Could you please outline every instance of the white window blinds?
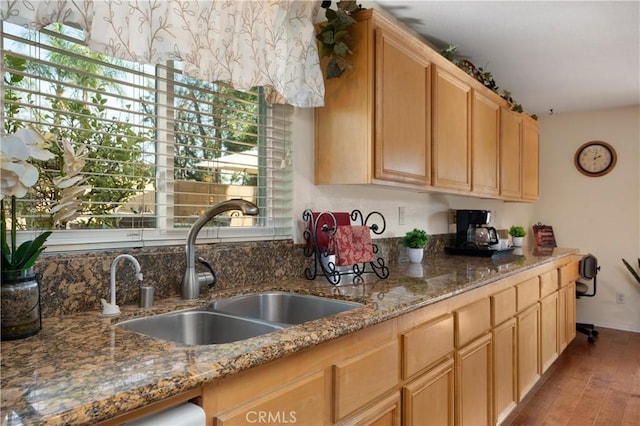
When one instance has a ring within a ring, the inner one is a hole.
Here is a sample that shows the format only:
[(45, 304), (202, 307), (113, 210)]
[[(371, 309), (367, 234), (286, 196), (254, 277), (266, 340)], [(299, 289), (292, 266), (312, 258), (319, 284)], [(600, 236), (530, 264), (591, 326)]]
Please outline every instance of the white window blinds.
[[(233, 198), (244, 198), (260, 206), (259, 217), (242, 217), (238, 211), (220, 215), (201, 232), (198, 240), (290, 238), (292, 234), (291, 196), (292, 183), (289, 123), (292, 107), (285, 105), (268, 105), (260, 88), (245, 92), (237, 91), (225, 84), (200, 81), (184, 76), (178, 64), (153, 66), (130, 63), (90, 51), (82, 44), (82, 32), (57, 24), (37, 33), (2, 21), (2, 91), (4, 95), (0, 111), (5, 133), (29, 125), (75, 144), (85, 143), (89, 151), (83, 171), (93, 190), (82, 197), (82, 213), (49, 238), (48, 246), (60, 245), (64, 248), (85, 248), (93, 244), (106, 247), (177, 244), (183, 241), (190, 225), (212, 204)], [(51, 180), (59, 174), (59, 158), (40, 164), (41, 177), (28, 196), (21, 200), (19, 225), (25, 239), (51, 227), (46, 205), (57, 196)]]

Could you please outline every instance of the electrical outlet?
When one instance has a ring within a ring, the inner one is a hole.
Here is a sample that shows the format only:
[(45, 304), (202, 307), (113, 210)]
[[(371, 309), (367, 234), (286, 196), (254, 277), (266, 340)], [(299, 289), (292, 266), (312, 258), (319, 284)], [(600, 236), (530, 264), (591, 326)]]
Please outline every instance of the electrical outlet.
[(405, 223), (405, 207), (403, 206), (399, 206), (398, 209), (398, 224), (400, 225), (404, 225)]
[(623, 293), (617, 292), (616, 295), (616, 303), (619, 304), (624, 304), (625, 302), (625, 296)]

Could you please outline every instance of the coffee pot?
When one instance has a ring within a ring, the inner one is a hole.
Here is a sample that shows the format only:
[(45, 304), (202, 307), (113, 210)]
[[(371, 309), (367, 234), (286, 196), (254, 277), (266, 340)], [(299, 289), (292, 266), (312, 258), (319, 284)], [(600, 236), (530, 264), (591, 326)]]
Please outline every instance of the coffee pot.
[(499, 241), (497, 231), (494, 227), (490, 227), (485, 225), (477, 224), (469, 224), (467, 231), (467, 243), (471, 243), (477, 246), (487, 246), (491, 245), (498, 244)]

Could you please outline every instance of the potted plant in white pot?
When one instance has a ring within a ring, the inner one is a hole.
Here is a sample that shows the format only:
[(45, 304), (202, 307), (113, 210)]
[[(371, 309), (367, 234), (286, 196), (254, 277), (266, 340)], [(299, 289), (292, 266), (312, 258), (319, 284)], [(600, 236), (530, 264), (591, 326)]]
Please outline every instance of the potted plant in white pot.
[(424, 248), (428, 241), (428, 236), (426, 231), (415, 228), (412, 230), (407, 232), (401, 240), (401, 245), (407, 248), (409, 259), (411, 263), (421, 263), (424, 253)]
[(513, 246), (518, 247), (522, 247), (523, 245), (523, 239), (525, 235), (526, 237), (526, 232), (522, 226), (511, 226), (509, 230), (509, 235), (511, 235), (513, 243)]

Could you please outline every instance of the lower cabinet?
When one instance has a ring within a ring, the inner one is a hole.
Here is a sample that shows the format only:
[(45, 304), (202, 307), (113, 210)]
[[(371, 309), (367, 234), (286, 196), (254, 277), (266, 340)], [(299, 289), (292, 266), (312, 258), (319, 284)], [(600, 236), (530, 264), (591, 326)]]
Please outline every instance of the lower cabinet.
[(274, 391), (247, 404), (215, 416), (215, 425), (222, 426), (256, 424), (314, 424), (324, 417), (321, 407), (326, 406), (325, 395), (325, 376), (321, 370), (286, 385), (279, 389)]
[(559, 307), (559, 295), (557, 291), (545, 297), (540, 302), (540, 355), (541, 373), (543, 373), (548, 369), (558, 356), (559, 352), (558, 347), (558, 329)]
[(516, 406), (518, 401), (517, 380), (517, 336), (516, 319), (512, 317), (505, 322), (493, 329), (493, 403), (493, 424), (499, 424), (504, 420)]
[(456, 424), (463, 425), (487, 425), (492, 424), (492, 335), (488, 333), (457, 351), (455, 372), (456, 376), (455, 398), (456, 404)]
[(517, 351), (518, 367), (517, 371), (518, 379), (518, 400), (521, 401), (528, 392), (535, 384), (540, 377), (539, 360), (539, 325), (540, 305), (536, 303), (516, 316), (517, 322)]
[(386, 426), (396, 426), (400, 424), (401, 414), (401, 400), (400, 396), (397, 392), (392, 395), (375, 404), (371, 407), (366, 409), (359, 414), (338, 423), (339, 425)]
[(575, 334), (575, 279), (560, 270), (567, 264), (559, 262), (506, 278), (337, 339), (217, 381), (203, 387), (200, 402), (207, 414), (207, 426), (223, 426), (255, 423), (321, 425), (477, 425), (501, 423), (524, 397)]
[(428, 426), (432, 425), (437, 426), (454, 425), (454, 391), (455, 387), (454, 380), (454, 358), (448, 358), (418, 378), (403, 386), (402, 392), (403, 408), (402, 425), (407, 426)]

